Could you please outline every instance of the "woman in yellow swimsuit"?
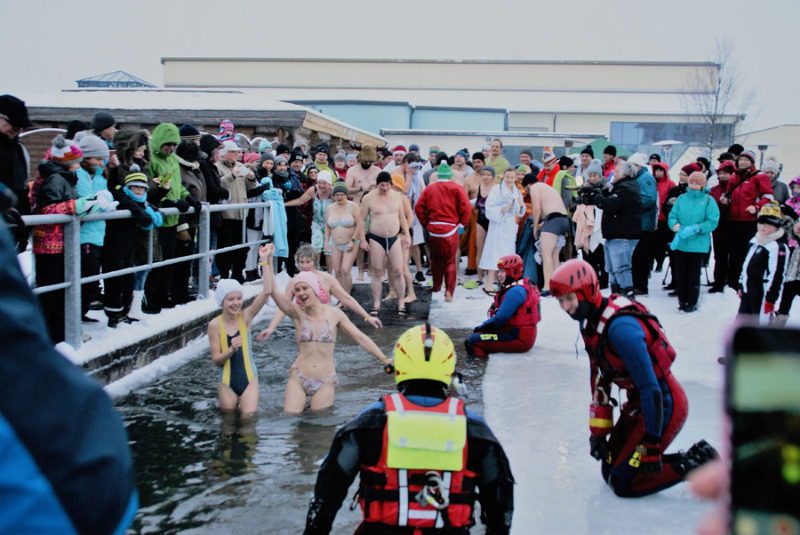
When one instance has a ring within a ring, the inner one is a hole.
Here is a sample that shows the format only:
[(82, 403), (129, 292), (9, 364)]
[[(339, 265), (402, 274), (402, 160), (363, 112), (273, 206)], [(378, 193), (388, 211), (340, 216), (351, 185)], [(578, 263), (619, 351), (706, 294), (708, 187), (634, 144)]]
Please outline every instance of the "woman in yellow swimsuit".
[(220, 367), (220, 377), (218, 385), (218, 393), (220, 408), (224, 411), (234, 411), (238, 408), (243, 415), (251, 415), (258, 410), (258, 384), (257, 371), (253, 358), (250, 329), (253, 319), (267, 302), (269, 294), (264, 280), (264, 289), (255, 299), (250, 306), (242, 310), (243, 296), (241, 284), (232, 279), (221, 279), (214, 294), (218, 305), (222, 307), (222, 314), (211, 320), (208, 325), (208, 332), (212, 361), (216, 366)]
[[(292, 293), (295, 299), (291, 300), (275, 287), (274, 275), (272, 269), (264, 269), (265, 292), (270, 293), (281, 311), (292, 320), (295, 327), (299, 354), (290, 369), (285, 396), (284, 411), (288, 413), (301, 413), (308, 403), (312, 411), (333, 406), (336, 385), (339, 381), (335, 371), (334, 354), (336, 335), (339, 327), (366, 351), (376, 357), (385, 365), (391, 363), (375, 343), (357, 328), (342, 311), (320, 301), (321, 286), (318, 277), (310, 271), (303, 271), (293, 278)], [(269, 259), (274, 252), (274, 244), (265, 244), (260, 250), (264, 250)]]

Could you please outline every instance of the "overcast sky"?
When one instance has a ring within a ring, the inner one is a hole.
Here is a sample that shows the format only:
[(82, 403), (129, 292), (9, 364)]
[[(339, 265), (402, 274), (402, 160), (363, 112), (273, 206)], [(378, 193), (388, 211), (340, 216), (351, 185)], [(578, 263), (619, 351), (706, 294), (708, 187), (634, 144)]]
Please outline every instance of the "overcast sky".
[(86, 0), (67, 4), (50, 0), (1, 0), (0, 5), (4, 51), (0, 54), (1, 92), (24, 96), (42, 92), (77, 87), (78, 79), (121, 69), (162, 87), (164, 79), (160, 57), (316, 57), (430, 59), (702, 61), (712, 59), (715, 40), (731, 38), (745, 90), (756, 89), (757, 99), (745, 128), (749, 130), (783, 124), (800, 124), (800, 60), (800, 0), (766, 0), (760, 3), (742, 0), (679, 0), (652, 2), (647, 0), (540, 2), (525, 0), (497, 0), (474, 2), (447, 0), (413, 0), (378, 3), (372, 0), (229, 1), (147, 0), (130, 1)]

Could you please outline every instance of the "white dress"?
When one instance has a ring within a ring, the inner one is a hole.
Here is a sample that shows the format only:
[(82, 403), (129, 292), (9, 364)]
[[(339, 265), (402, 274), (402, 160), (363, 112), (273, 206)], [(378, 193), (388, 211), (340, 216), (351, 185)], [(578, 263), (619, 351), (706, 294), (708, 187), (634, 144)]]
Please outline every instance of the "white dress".
[[(490, 270), (497, 270), (497, 262), (503, 256), (516, 253), (516, 241), (518, 226), (516, 218), (524, 216), (526, 209), (521, 194), (515, 184), (509, 189), (503, 182), (491, 189), (486, 200), (486, 216), (490, 221), (479, 265), (479, 269)], [(506, 212), (501, 212), (502, 208), (513, 202), (514, 206)]]

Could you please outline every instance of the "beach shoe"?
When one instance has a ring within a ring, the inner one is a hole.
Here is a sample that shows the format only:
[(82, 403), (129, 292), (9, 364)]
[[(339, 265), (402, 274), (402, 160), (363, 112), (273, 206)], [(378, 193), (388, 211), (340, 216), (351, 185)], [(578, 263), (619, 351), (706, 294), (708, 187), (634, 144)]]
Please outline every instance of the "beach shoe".
[(424, 275), (421, 271), (417, 271), (419, 272), (416, 272), (415, 279), (416, 281), (421, 283), (425, 281), (426, 280)]
[(425, 284), (426, 286), (431, 287), (433, 286), (433, 282), (432, 279), (429, 279)]
[(484, 287), (483, 290), (485, 293), (491, 297), (493, 297), (497, 295), (497, 291), (486, 289), (488, 288)]
[(468, 280), (462, 284), (465, 289), (476, 289), (480, 286), (476, 281), (472, 280)]

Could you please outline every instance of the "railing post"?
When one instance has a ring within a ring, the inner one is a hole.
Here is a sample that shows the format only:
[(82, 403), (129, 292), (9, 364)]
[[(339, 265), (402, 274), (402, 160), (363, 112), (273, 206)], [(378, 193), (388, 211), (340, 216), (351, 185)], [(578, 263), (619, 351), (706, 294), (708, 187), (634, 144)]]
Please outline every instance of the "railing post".
[(198, 298), (208, 299), (209, 290), (210, 260), (210, 213), (207, 203), (203, 203), (203, 206), (199, 215), (198, 244), (198, 252), (203, 255), (198, 262)]
[(82, 314), (81, 305), (81, 259), (80, 236), (80, 220), (79, 216), (74, 216), (71, 222), (64, 224), (64, 264), (65, 281), (71, 284), (64, 290), (65, 298), (64, 302), (65, 310), (65, 341), (77, 350), (81, 345), (81, 318)]

